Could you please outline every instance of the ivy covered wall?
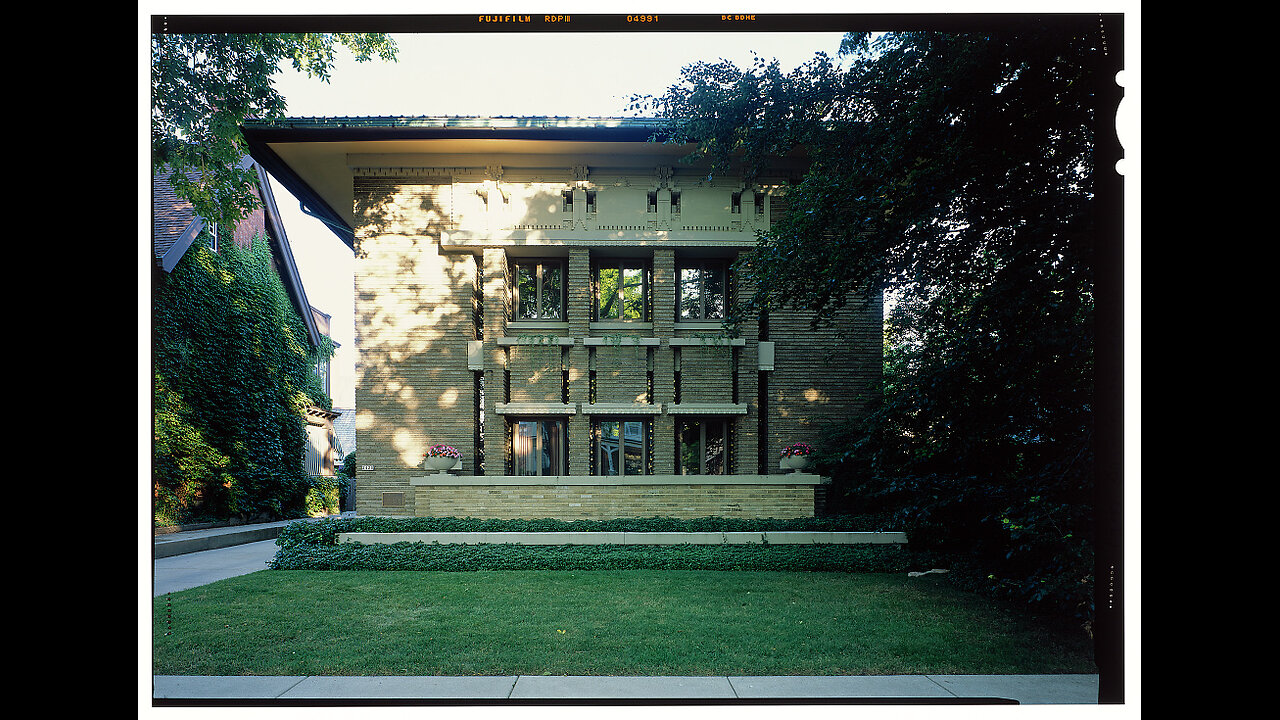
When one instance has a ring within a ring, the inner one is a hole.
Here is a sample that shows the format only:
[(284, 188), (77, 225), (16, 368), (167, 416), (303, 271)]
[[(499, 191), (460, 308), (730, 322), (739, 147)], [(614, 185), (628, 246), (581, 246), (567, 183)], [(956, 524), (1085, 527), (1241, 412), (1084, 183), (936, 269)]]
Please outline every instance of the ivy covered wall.
[(305, 515), (306, 494), (312, 485), (304, 467), (305, 421), (301, 413), (309, 404), (331, 410), (331, 402), (313, 369), (319, 360), (333, 356), (333, 342), (325, 336), (320, 347), (311, 347), (303, 320), (295, 310), (272, 264), (270, 245), (261, 234), (245, 248), (227, 242), (215, 253), (198, 239), (171, 273), (156, 281), (153, 293), (153, 489), (156, 524), (236, 518), (285, 518)]

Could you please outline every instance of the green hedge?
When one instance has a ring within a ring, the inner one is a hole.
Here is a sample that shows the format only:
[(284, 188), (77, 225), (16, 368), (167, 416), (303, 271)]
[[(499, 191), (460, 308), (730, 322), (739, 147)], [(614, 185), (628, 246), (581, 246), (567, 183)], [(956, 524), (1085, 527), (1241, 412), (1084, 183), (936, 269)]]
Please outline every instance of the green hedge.
[(601, 520), (514, 519), (440, 518), (423, 517), (401, 518), (379, 517), (329, 518), (316, 521), (293, 523), (283, 528), (276, 541), (279, 546), (289, 548), (300, 545), (337, 546), (338, 534), (346, 532), (376, 532), (395, 533), (418, 532), (756, 532), (779, 531), (897, 531), (887, 514), (882, 516), (851, 515), (786, 519), (771, 519), (709, 517), (690, 519), (660, 517)]
[(644, 569), (754, 571), (905, 572), (910, 566), (907, 549), (897, 545), (685, 545), (661, 546), (589, 545), (530, 546), (522, 545), (445, 545), (416, 542), (400, 542), (391, 544), (294, 545), (280, 549), (268, 565), (273, 570), (479, 571), (484, 570), (609, 570)]
[(661, 517), (606, 520), (502, 520), (467, 518), (333, 518), (289, 524), (275, 541), (281, 548), (268, 566), (277, 570), (415, 570), (420, 571), (673, 569), (876, 572), (903, 572), (910, 566), (907, 548), (897, 545), (683, 545), (658, 546), (610, 545), (572, 545), (538, 546), (510, 544), (461, 545), (402, 542), (391, 544), (337, 543), (340, 532), (676, 532), (859, 531), (892, 531), (882, 516), (841, 516), (835, 517), (786, 519), (742, 519), (715, 517), (684, 519)]
[(305, 498), (306, 510), (312, 516), (328, 514), (334, 514), (339, 513), (340, 493), (347, 480), (346, 476), (311, 476), (309, 480), (309, 490)]

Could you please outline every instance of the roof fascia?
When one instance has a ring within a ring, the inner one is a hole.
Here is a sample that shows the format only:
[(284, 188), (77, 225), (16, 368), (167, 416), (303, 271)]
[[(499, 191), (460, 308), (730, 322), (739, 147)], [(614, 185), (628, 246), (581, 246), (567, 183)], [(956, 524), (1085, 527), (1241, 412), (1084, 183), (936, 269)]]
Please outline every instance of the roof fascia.
[(177, 241), (170, 247), (161, 260), (162, 269), (166, 273), (171, 273), (204, 227), (204, 220), (196, 215), (181, 233)]
[[(282, 271), (282, 279), (307, 329), (309, 339), (313, 347), (320, 347), (321, 335), (315, 320), (310, 311), (310, 304), (287, 237), (271, 187), (269, 175), (261, 165), (257, 165), (257, 176), (264, 209), (264, 217), (275, 238)], [(252, 157), (246, 156), (246, 161), (255, 164)]]
[(322, 221), (346, 245), (354, 251), (354, 232), (336, 211), (331, 207), (285, 162), (268, 146), (267, 141), (261, 139), (242, 128), (242, 132), (252, 158), (273, 177), (277, 179), (299, 202), (303, 212)]

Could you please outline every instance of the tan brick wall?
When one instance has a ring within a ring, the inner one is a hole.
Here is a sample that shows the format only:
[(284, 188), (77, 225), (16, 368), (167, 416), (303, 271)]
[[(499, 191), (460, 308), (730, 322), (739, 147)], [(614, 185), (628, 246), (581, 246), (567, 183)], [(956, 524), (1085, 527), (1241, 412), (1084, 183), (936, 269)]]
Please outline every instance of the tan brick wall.
[[(769, 473), (768, 469), (762, 468), (760, 460), (761, 420), (758, 394), (759, 376), (758, 346), (759, 340), (759, 324), (755, 318), (741, 322), (737, 335), (745, 340), (745, 345), (739, 349), (735, 368), (738, 378), (737, 402), (748, 405), (747, 415), (738, 417), (735, 426), (735, 436), (736, 446), (734, 454), (735, 465), (734, 472), (741, 474)], [(745, 302), (754, 295), (754, 287), (737, 279), (730, 279), (735, 300)]]
[(562, 403), (563, 392), (562, 351), (559, 345), (540, 345), (511, 346), (509, 358), (510, 366), (511, 402), (519, 402)]
[[(360, 466), (372, 465), (373, 471), (360, 470), (356, 496), (358, 514), (415, 514), (409, 477), (421, 474), (422, 454), (433, 444), (449, 444), (463, 452), (465, 473), (474, 471), (473, 375), (467, 368), (467, 342), (476, 336), (472, 301), (478, 269), (474, 255), (439, 253), (439, 228), (448, 216), (449, 180), (424, 178), (357, 178), (355, 183), (358, 224), (355, 245), (356, 339), (356, 419)], [(404, 493), (404, 507), (384, 507), (382, 493)]]
[(814, 486), (804, 485), (750, 486), (729, 485), (592, 486), (548, 486), (416, 487), (418, 515), (439, 517), (462, 516), (504, 519), (608, 519), (620, 517), (663, 517), (692, 518), (712, 516), (790, 518), (812, 516), (814, 512)]
[[(574, 338), (584, 338), (588, 335), (591, 303), (590, 278), (590, 254), (587, 248), (570, 248), (567, 277), (569, 334)], [(569, 416), (567, 427), (567, 442), (569, 475), (584, 476), (588, 474), (590, 467), (590, 426), (588, 417), (580, 413)], [(589, 364), (588, 351), (581, 339), (569, 350), (569, 403), (586, 404), (589, 400)], [(575, 204), (575, 213), (584, 212), (584, 199), (580, 196)]]
[(506, 335), (507, 320), (510, 312), (510, 279), (506, 253), (500, 248), (483, 249), (481, 264), (483, 272), (483, 350), (485, 393), (484, 459), (486, 475), (502, 475), (505, 471), (505, 428), (501, 416), (496, 414), (496, 403), (504, 402), (504, 371), (507, 359), (507, 348), (500, 346), (496, 339)]
[(732, 403), (733, 373), (733, 357), (732, 349), (729, 345), (713, 346), (705, 346), (698, 345), (680, 347), (681, 377), (680, 381), (681, 403)]
[(775, 342), (775, 369), (768, 374), (768, 473), (778, 473), (778, 456), (783, 447), (796, 442), (817, 443), (819, 433), (824, 426), (839, 422), (865, 410), (880, 392), (882, 360), (882, 301), (877, 297), (867, 304), (855, 297), (842, 312), (832, 328), (809, 329), (808, 315), (800, 313), (774, 314), (768, 319), (768, 339)]
[(596, 401), (602, 403), (647, 403), (647, 381), (648, 350), (645, 346), (623, 344), (616, 346), (598, 346), (595, 351), (596, 383)]

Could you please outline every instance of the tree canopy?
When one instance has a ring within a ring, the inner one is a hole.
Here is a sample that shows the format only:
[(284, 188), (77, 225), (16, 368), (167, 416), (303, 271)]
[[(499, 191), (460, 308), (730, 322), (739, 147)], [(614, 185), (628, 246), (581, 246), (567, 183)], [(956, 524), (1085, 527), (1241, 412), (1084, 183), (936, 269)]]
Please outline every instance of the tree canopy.
[(661, 97), (634, 97), (635, 106), (670, 120), (672, 142), (691, 142), (716, 171), (739, 171), (749, 183), (770, 173), (769, 158), (802, 148), (811, 164), (786, 190), (789, 207), (738, 266), (757, 290), (736, 312), (738, 318), (778, 308), (803, 308), (825, 322), (859, 290), (883, 291), (895, 303), (886, 320), (885, 394), (872, 416), (835, 430), (824, 442), (825, 466), (845, 494), (836, 502), (885, 503), (900, 510), (915, 546), (969, 557), (988, 586), (1034, 601), (1050, 601), (1091, 617), (1095, 243), (1097, 235), (1096, 161), (1103, 40), (1097, 29), (1080, 26), (1005, 33), (939, 33), (849, 34), (834, 58), (823, 53), (790, 73), (759, 57), (748, 69), (724, 61), (691, 65)]
[(238, 128), (246, 117), (274, 118), (283, 116), (287, 102), (273, 86), (272, 77), (279, 72), (282, 61), (288, 60), (294, 69), (327, 83), (334, 64), (336, 45), (348, 47), (357, 62), (365, 62), (376, 56), (383, 60), (394, 60), (398, 48), (388, 35), (375, 33), (315, 33), (261, 34), (154, 34), (151, 40), (152, 59), (151, 138), (153, 173), (166, 168), (175, 171), (169, 179), (178, 197), (191, 202), (197, 215), (214, 222), (230, 227), (260, 203), (252, 191), (255, 181), (252, 172), (237, 166), (247, 150)]

